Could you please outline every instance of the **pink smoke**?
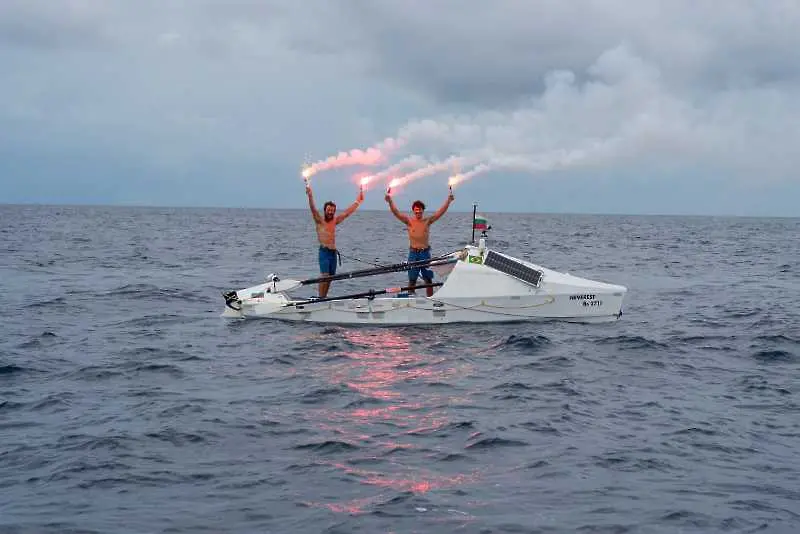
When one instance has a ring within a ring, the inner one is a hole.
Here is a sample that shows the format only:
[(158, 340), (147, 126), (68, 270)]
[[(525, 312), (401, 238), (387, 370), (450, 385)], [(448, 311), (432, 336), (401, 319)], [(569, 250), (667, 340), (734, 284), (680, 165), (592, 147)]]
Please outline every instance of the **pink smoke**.
[(306, 166), (303, 170), (303, 177), (307, 179), (319, 172), (331, 169), (355, 165), (372, 166), (384, 163), (390, 153), (396, 150), (406, 142), (401, 139), (388, 138), (374, 146), (364, 150), (358, 149), (354, 149), (348, 152), (340, 152), (336, 155)]
[(374, 175), (374, 180), (383, 180), (392, 177), (402, 170), (417, 167), (428, 164), (427, 160), (417, 155), (411, 155)]

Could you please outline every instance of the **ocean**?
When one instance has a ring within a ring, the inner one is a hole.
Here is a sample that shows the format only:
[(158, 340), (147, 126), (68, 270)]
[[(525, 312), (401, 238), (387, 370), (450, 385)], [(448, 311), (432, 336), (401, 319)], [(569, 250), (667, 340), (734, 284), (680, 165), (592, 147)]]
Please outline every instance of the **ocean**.
[[(800, 528), (800, 219), (488, 213), (490, 246), (547, 267), (629, 287), (622, 319), (612, 324), (586, 325), (557, 322), (406, 327), (349, 327), (222, 319), (222, 291), (250, 286), (274, 272), (294, 277), (317, 274), (317, 244), (307, 210), (216, 209), (0, 205), (0, 290), (0, 533), (114, 533), (591, 532), (799, 532)], [(386, 211), (358, 211), (338, 228), (343, 271), (405, 260), (405, 228)], [(434, 254), (455, 250), (471, 238), (471, 206), (447, 214), (431, 228)], [(398, 285), (404, 273), (332, 283), (331, 294)]]

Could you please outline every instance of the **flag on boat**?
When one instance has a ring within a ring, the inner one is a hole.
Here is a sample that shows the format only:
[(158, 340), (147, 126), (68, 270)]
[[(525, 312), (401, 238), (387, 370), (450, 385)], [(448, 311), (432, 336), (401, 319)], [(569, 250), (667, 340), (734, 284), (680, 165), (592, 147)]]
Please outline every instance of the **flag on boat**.
[(480, 215), (475, 215), (473, 222), (473, 229), (480, 230), (487, 230), (488, 226), (487, 224), (487, 220), (484, 216)]

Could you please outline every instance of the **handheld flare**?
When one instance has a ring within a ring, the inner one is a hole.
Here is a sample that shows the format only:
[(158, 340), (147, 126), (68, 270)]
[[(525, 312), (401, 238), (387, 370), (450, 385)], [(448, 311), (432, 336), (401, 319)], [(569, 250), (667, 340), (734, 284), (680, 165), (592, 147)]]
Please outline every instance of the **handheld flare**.
[(450, 191), (452, 194), (453, 186), (458, 184), (460, 182), (461, 176), (461, 175), (456, 174), (458, 175), (451, 176), (448, 181), (448, 185)]
[(305, 164), (302, 168), (301, 174), (303, 178), (304, 182), (306, 186), (309, 186), (309, 179), (313, 172), (311, 167)]
[(448, 179), (449, 192), (452, 196), (453, 190), (453, 186), (459, 182), (461, 176), (460, 171), (460, 163), (457, 158), (453, 163), (455, 173)]
[(391, 180), (387, 189), (387, 194), (391, 195), (392, 188), (400, 184), (398, 179), (394, 179), (392, 180)]

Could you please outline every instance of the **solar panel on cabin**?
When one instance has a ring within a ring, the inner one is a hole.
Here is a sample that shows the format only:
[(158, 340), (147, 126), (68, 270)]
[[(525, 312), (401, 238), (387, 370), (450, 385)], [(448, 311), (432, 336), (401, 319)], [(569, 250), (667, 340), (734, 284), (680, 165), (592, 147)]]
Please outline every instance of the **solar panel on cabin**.
[(522, 281), (538, 287), (541, 278), (543, 274), (542, 272), (529, 267), (516, 261), (501, 255), (492, 251), (489, 251), (484, 261), (484, 265), (514, 277)]

